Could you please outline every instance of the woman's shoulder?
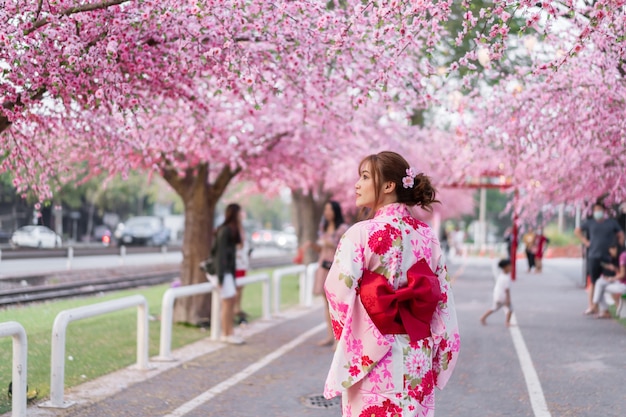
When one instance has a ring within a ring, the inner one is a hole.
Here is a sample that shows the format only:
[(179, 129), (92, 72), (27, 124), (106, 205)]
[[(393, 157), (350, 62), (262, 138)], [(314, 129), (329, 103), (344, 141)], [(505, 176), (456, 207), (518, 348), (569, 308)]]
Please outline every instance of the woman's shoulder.
[(345, 233), (349, 230), (351, 226), (350, 225), (346, 223), (343, 223), (339, 225), (335, 232), (336, 233), (341, 235)]
[(368, 230), (368, 226), (369, 220), (364, 220), (355, 223), (351, 225), (345, 225), (346, 229), (343, 235), (347, 237), (352, 237), (359, 236)]
[(216, 235), (219, 237), (231, 237), (233, 233), (231, 227), (229, 227), (225, 225), (221, 225), (217, 228), (216, 233)]
[(384, 219), (380, 218), (373, 218), (360, 221), (349, 226), (348, 226), (343, 236), (348, 236), (352, 237), (365, 235), (366, 236), (386, 227), (390, 222)]

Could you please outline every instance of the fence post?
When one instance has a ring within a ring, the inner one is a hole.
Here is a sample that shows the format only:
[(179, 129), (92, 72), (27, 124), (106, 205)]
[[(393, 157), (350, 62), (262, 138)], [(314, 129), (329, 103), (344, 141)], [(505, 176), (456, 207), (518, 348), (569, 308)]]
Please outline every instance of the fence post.
[(314, 262), (307, 265), (306, 276), (307, 277), (306, 282), (306, 291), (305, 306), (310, 307), (313, 302), (313, 289), (315, 280), (315, 276), (318, 268), (318, 263)]
[(272, 312), (275, 315), (279, 314), (280, 310), (280, 301), (281, 295), (280, 280), (280, 276), (277, 270), (275, 270), (272, 276), (272, 290), (273, 288), (272, 301), (273, 305)]
[(304, 306), (306, 302), (307, 285), (306, 284), (307, 280), (306, 267), (300, 271), (298, 275), (299, 285), (299, 304), (300, 306)]
[(12, 377), (12, 417), (25, 417), (27, 408), (27, 338), (26, 333), (22, 325), (13, 321), (12, 322), (0, 323), (0, 337), (12, 336), (13, 340), (13, 354)]
[(306, 286), (306, 267), (303, 265), (296, 265), (275, 270), (272, 277), (273, 293), (273, 312), (275, 315), (279, 314), (280, 310), (281, 289), (280, 288), (281, 281), (284, 275), (293, 274), (299, 274), (299, 283), (300, 287), (299, 294), (299, 299), (300, 305), (304, 305), (305, 294), (306, 288), (302, 288)]
[(126, 247), (127, 246), (123, 245), (121, 246), (120, 247), (120, 264), (123, 265), (124, 265), (125, 261), (126, 251)]
[(212, 292), (211, 299), (210, 337), (214, 341), (218, 340), (221, 333), (221, 304), (220, 289), (216, 286)]
[(145, 297), (141, 295), (135, 295), (127, 297), (62, 311), (55, 318), (52, 332), (51, 367), (50, 400), (39, 405), (40, 407), (57, 408), (67, 408), (75, 403), (64, 401), (64, 382), (65, 360), (66, 330), (70, 322), (132, 307), (137, 306), (137, 367), (141, 370), (149, 370), (148, 358), (149, 352), (148, 339), (148, 306)]
[(265, 320), (269, 320), (271, 317), (271, 305), (270, 307), (271, 300), (270, 281), (268, 276), (268, 279), (263, 281), (262, 284), (262, 318)]
[(67, 270), (71, 270), (72, 266), (72, 263), (74, 254), (74, 250), (72, 246), (69, 246), (68, 249), (67, 258), (67, 262), (66, 266)]
[(163, 361), (168, 361), (173, 360), (171, 357), (171, 347), (174, 304), (175, 300), (180, 297), (188, 296), (206, 293), (213, 291), (214, 285), (209, 282), (179, 287), (169, 288), (164, 294), (162, 299), (161, 320), (160, 346), (159, 355), (156, 360)]

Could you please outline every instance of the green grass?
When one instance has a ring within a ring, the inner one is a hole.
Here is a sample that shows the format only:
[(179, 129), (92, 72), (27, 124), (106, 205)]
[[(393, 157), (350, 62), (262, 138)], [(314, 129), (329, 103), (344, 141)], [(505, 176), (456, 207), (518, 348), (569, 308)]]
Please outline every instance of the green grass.
[[(65, 387), (71, 387), (136, 363), (136, 323), (137, 311), (134, 307), (104, 315), (70, 323), (67, 329), (66, 340)], [(0, 311), (0, 322), (16, 321), (25, 328), (28, 341), (28, 359), (27, 373), (29, 392), (37, 390), (37, 400), (48, 397), (50, 388), (50, 367), (51, 335), (54, 319), (61, 311), (137, 294), (141, 294), (147, 299), (150, 316), (160, 316), (162, 296), (170, 286), (165, 284), (157, 286), (114, 292), (99, 296), (61, 300), (20, 307), (11, 307)], [(12, 338), (0, 338), (0, 415), (11, 410), (11, 404), (7, 392), (12, 373)], [(210, 336), (209, 332), (200, 328), (181, 324), (173, 326), (172, 337), (172, 350)], [(261, 293), (261, 283), (246, 285), (243, 295), (242, 307), (253, 319), (258, 319), (262, 314)], [(298, 280), (293, 278), (281, 280), (281, 308), (292, 306), (298, 302)], [(159, 350), (160, 320), (150, 321), (149, 328), (150, 343), (149, 350), (151, 357), (157, 355)], [(272, 272), (272, 270), (264, 270), (255, 272)]]
[(567, 246), (572, 245), (579, 245), (580, 243), (579, 239), (575, 236), (573, 230), (563, 232), (559, 232), (557, 224), (551, 223), (544, 228), (544, 235), (550, 239), (549, 245), (555, 247)]

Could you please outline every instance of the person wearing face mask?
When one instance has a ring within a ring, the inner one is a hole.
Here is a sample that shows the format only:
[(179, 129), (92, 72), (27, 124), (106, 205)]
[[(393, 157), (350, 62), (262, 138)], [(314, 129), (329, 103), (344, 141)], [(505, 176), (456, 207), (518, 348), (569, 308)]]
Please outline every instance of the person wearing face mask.
[(590, 315), (597, 313), (597, 310), (593, 302), (593, 296), (595, 284), (603, 272), (601, 263), (603, 256), (608, 253), (608, 249), (612, 242), (617, 239), (620, 245), (624, 246), (624, 233), (615, 219), (610, 218), (606, 218), (604, 206), (597, 202), (593, 207), (593, 217), (582, 223), (580, 227), (575, 229), (574, 233), (580, 240), (587, 249), (587, 272), (590, 279), (590, 284), (588, 302), (588, 307), (583, 314)]

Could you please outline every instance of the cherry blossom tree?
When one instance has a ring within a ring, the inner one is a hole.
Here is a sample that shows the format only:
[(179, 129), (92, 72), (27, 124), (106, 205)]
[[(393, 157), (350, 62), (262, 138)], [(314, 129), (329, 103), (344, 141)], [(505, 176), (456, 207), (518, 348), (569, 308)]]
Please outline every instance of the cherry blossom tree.
[(482, 155), (474, 155), (478, 163), (473, 164), (474, 174), (477, 168), (499, 170), (503, 176), (510, 177), (519, 192), (518, 212), (526, 220), (534, 221), (539, 213), (549, 216), (560, 202), (587, 206), (598, 200), (613, 204), (626, 201), (626, 192), (624, 188), (626, 124), (623, 116), (626, 112), (626, 51), (624, 44), (626, 13), (623, 7), (601, 23), (597, 17), (609, 12), (598, 3), (560, 23), (563, 27), (559, 37), (548, 36), (533, 48), (527, 48), (532, 61), (531, 65), (520, 68), (482, 96), (474, 96), (468, 111), (468, 131), (459, 137), (466, 149), (481, 150)]
[[(473, 10), (470, 1), (462, 1), (464, 30), (456, 35), (445, 30), (453, 0), (429, 2), (343, 0), (327, 2), (312, 1), (205, 0), (201, 1), (155, 0), (31, 1), (6, 0), (0, 12), (0, 131), (3, 153), (0, 157), (0, 170), (13, 172), (14, 183), (21, 191), (29, 187), (46, 199), (57, 186), (49, 181), (72, 182), (82, 174), (125, 174), (132, 169), (150, 170), (165, 178), (185, 202), (186, 227), (181, 278), (185, 285), (205, 280), (196, 265), (208, 254), (215, 204), (235, 175), (246, 173), (251, 177), (268, 172), (291, 181), (291, 172), (284, 169), (307, 156), (304, 167), (316, 154), (322, 167), (342, 152), (356, 154), (349, 131), (372, 121), (356, 116), (370, 105), (383, 106), (391, 103), (407, 112), (437, 103), (437, 93), (429, 85), (431, 78), (454, 74), (460, 66), (471, 69), (462, 81), (471, 86), (472, 68), (482, 61), (495, 67), (509, 46), (509, 21), (512, 14), (527, 16), (527, 30), (536, 27), (542, 16), (591, 15), (592, 23), (572, 44), (573, 53), (620, 22), (614, 6), (623, 6), (623, 1), (598, 1), (586, 11), (572, 2), (542, 2), (539, 11), (533, 2), (495, 1), (491, 6)], [(194, 322), (206, 313), (206, 302), (201, 297), (181, 304), (177, 319)], [(442, 69), (442, 58), (454, 38), (459, 43), (468, 39), (476, 47)], [(544, 64), (558, 72), (569, 65), (572, 53)], [(86, 172), (75, 171), (75, 162), (85, 162)], [(302, 181), (302, 191), (311, 185)]]

